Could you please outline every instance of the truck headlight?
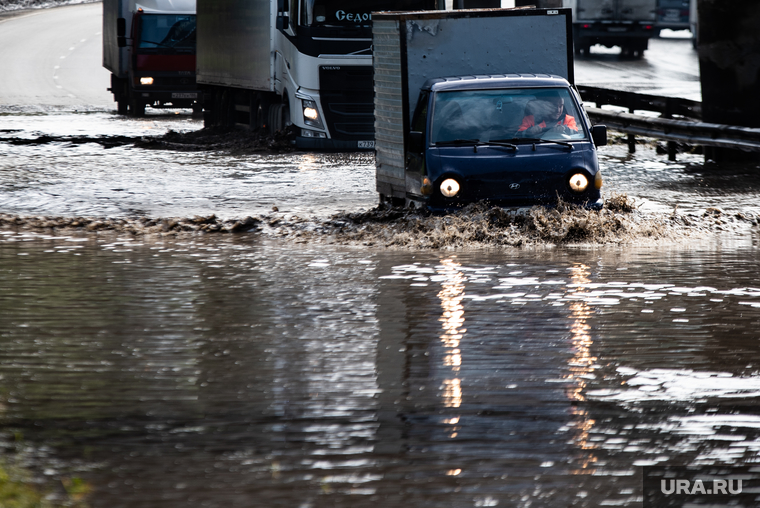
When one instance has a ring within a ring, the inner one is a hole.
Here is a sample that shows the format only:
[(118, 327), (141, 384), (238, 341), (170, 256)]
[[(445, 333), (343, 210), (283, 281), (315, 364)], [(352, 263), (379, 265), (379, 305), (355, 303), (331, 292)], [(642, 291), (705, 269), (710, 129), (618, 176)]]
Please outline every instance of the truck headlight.
[(323, 124), (320, 117), (316, 102), (312, 100), (302, 100), (303, 113), (304, 123), (307, 125), (320, 128), (323, 128)]
[(580, 173), (576, 173), (571, 176), (569, 180), (569, 185), (572, 190), (579, 193), (584, 192), (588, 188), (589, 184), (589, 180), (584, 174)]
[(154, 78), (152, 77), (141, 77), (140, 80), (140, 84), (143, 85), (153, 85), (154, 81)]
[(456, 180), (451, 178), (447, 178), (441, 183), (440, 188), (441, 193), (446, 197), (449, 198), (456, 196), (460, 189), (460, 185)]
[(422, 184), (420, 189), (420, 193), (425, 196), (431, 195), (433, 191), (432, 183), (429, 178), (426, 176), (422, 179)]

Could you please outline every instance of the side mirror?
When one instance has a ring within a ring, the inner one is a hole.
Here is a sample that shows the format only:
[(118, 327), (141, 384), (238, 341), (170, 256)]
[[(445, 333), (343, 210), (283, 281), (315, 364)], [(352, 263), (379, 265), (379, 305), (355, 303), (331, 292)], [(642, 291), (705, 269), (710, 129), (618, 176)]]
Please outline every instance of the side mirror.
[(417, 131), (410, 131), (408, 137), (408, 151), (415, 153), (422, 153), (424, 150), (424, 137), (423, 132)]
[(278, 13), (276, 20), (276, 28), (279, 30), (287, 30), (289, 27), (289, 18), (283, 15), (279, 14)]
[(288, 12), (289, 10), (289, 1), (287, 0), (278, 0), (277, 5), (278, 12)]
[(607, 136), (607, 132), (606, 125), (594, 125), (591, 129), (591, 133), (593, 141), (596, 146), (604, 146), (608, 144)]
[(118, 47), (127, 47), (126, 38), (126, 18), (117, 18), (117, 43)]

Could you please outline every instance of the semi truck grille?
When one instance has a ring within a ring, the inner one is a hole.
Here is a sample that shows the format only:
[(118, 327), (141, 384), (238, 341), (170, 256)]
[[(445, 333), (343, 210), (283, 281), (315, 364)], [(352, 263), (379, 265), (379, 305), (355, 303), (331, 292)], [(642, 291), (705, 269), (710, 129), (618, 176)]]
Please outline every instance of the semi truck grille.
[(326, 125), (335, 140), (374, 140), (374, 111), (373, 72), (372, 67), (325, 66), (320, 68), (320, 93), (322, 106), (325, 116)]

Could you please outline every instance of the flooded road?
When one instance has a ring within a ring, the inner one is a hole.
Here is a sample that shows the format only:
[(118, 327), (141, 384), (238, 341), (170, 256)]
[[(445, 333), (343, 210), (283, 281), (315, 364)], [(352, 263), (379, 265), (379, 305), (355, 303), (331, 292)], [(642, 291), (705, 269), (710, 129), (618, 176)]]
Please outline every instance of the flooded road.
[[(630, 155), (624, 141), (600, 149), (605, 198), (624, 193), (639, 206), (628, 221), (712, 221), (707, 233), (675, 241), (638, 235), (618, 243), (556, 244), (550, 241), (493, 248), (386, 248), (381, 241), (342, 245), (330, 234), (279, 237), (276, 223), (318, 226), (340, 212), (355, 213), (375, 207), (374, 160), (368, 154), (246, 153), (138, 148), (140, 140), (203, 127), (188, 111), (155, 112), (137, 120), (116, 116), (107, 92), (81, 84), (78, 93), (37, 101), (35, 87), (56, 86), (53, 78), (40, 78), (28, 91), (0, 92), (0, 215), (147, 219), (214, 215), (226, 219), (255, 216), (276, 225), (238, 234), (90, 232), (0, 227), (0, 479), (9, 474), (55, 506), (119, 508), (242, 507), (472, 507), (641, 506), (642, 467), (653, 465), (756, 465), (760, 448), (760, 269), (758, 265), (760, 174), (753, 166), (715, 166), (697, 154), (681, 153), (673, 163), (649, 141)], [(578, 82), (700, 99), (689, 40), (654, 40), (643, 61), (621, 61), (614, 52), (598, 48), (578, 62)], [(87, 33), (98, 31), (98, 4), (61, 9), (87, 13)], [(81, 36), (71, 55), (94, 47)], [(9, 19), (0, 23), (0, 38), (11, 33)], [(77, 75), (61, 66), (58, 80)]]
[[(5, 135), (12, 141), (21, 138), (37, 139), (42, 135), (92, 137), (92, 143), (71, 143), (56, 138), (51, 142), (26, 144), (0, 143), (0, 211), (22, 215), (82, 215), (120, 217), (138, 215), (163, 217), (217, 214), (224, 218), (267, 213), (276, 205), (283, 213), (322, 215), (375, 205), (377, 198), (374, 189), (374, 160), (371, 155), (351, 154), (330, 155), (303, 153), (231, 155), (227, 153), (137, 149), (128, 145), (109, 148), (97, 143), (107, 136), (150, 137), (162, 135), (169, 130), (180, 132), (202, 128), (202, 122), (185, 113), (152, 115), (141, 119), (126, 120), (114, 114), (96, 113), (79, 115), (53, 114), (38, 116), (13, 115), (3, 118), (10, 132)], [(77, 127), (71, 129), (72, 116)]]
[(7, 233), (0, 235), (2, 444), (45, 478), (78, 478), (92, 489), (87, 501), (91, 507), (278, 506), (639, 506), (642, 466), (656, 464), (754, 464), (760, 444), (757, 404), (760, 396), (760, 293), (756, 246), (729, 238), (698, 247), (550, 248), (501, 252), (412, 252), (301, 245), (259, 236), (174, 239), (97, 236), (51, 236)]

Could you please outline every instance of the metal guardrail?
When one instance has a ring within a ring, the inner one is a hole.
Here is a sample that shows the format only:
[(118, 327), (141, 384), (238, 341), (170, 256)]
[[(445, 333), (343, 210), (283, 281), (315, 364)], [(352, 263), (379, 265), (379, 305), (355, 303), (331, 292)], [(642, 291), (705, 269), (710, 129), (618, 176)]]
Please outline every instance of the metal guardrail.
[[(675, 160), (675, 143), (680, 142), (695, 145), (719, 147), (752, 152), (760, 152), (760, 129), (701, 122), (702, 106), (700, 102), (685, 99), (664, 97), (583, 86), (577, 86), (584, 102), (593, 102), (600, 106), (607, 104), (627, 108), (629, 113), (604, 110), (599, 107), (584, 107), (593, 122), (606, 124), (608, 128), (629, 134), (629, 151), (635, 151), (635, 135), (654, 137), (668, 141), (668, 149), (671, 160)], [(636, 110), (649, 111), (662, 113), (660, 117), (655, 117), (632, 114)], [(674, 120), (673, 116), (678, 116), (683, 118)]]
[(702, 119), (702, 106), (701, 102), (680, 98), (666, 97), (600, 88), (582, 85), (578, 85), (577, 88), (584, 102), (594, 102), (600, 107), (606, 104), (624, 107), (631, 113), (636, 110), (659, 112), (666, 118), (670, 118), (675, 115), (697, 119)]
[(605, 124), (609, 128), (630, 134), (654, 137), (670, 141), (681, 142), (696, 145), (721, 147), (746, 151), (760, 152), (760, 129), (749, 128), (684, 120), (649, 117), (641, 115), (603, 110), (598, 108), (586, 107), (585, 109), (592, 121)]

